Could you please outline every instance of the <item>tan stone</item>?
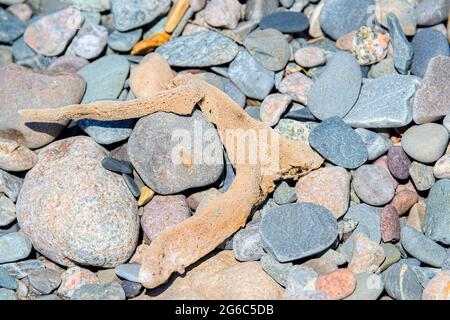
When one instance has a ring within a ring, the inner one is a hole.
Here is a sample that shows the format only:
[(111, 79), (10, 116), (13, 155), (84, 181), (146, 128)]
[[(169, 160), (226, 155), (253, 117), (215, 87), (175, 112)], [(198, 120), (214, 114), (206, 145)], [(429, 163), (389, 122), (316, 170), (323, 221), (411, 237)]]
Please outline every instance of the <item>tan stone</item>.
[(404, 191), (397, 192), (392, 200), (390, 204), (394, 207), (395, 207), (397, 211), (400, 216), (404, 214), (409, 211), (412, 207), (412, 206), (418, 202), (419, 198), (417, 193), (409, 190), (402, 190)]
[(356, 35), (356, 31), (353, 31), (349, 33), (340, 37), (336, 42), (336, 47), (341, 50), (347, 51), (351, 51), (353, 48), (353, 42)]
[(321, 11), (325, 3), (325, 1), (321, 1), (314, 9), (310, 17), (310, 23), (309, 32), (310, 36), (314, 38), (318, 38), (323, 36), (323, 33), (320, 26), (320, 23), (319, 19)]
[(424, 201), (420, 201), (414, 205), (410, 210), (407, 220), (407, 225), (413, 228), (414, 228), (420, 232), (422, 232), (422, 227), (424, 219), (426, 207), (426, 205)]
[(427, 284), (423, 292), (422, 297), (423, 300), (450, 300), (450, 270), (445, 270), (447, 271), (442, 271), (430, 280)]
[(343, 268), (318, 277), (316, 283), (316, 289), (325, 293), (334, 298), (338, 300), (342, 299), (352, 294), (356, 287), (356, 279), (354, 273), (350, 270), (346, 268)]
[(138, 206), (144, 206), (154, 197), (155, 193), (153, 190), (146, 186), (144, 186), (140, 188), (140, 196), (138, 200)]
[(287, 109), (292, 100), (290, 96), (286, 94), (279, 94), (275, 93), (277, 94), (272, 94), (267, 96), (262, 103), (260, 107), (260, 117), (263, 122), (267, 125), (272, 127), (277, 124), (281, 116)]
[(36, 163), (38, 158), (36, 154), (32, 151), (24, 146), (13, 140), (6, 139), (0, 138), (0, 169), (8, 171), (25, 171), (31, 169)]
[(385, 258), (384, 251), (380, 245), (366, 237), (363, 233), (357, 233), (353, 239), (354, 247), (351, 259), (348, 266), (348, 269), (355, 273), (369, 272), (373, 273), (376, 272), (379, 267), (383, 262)]

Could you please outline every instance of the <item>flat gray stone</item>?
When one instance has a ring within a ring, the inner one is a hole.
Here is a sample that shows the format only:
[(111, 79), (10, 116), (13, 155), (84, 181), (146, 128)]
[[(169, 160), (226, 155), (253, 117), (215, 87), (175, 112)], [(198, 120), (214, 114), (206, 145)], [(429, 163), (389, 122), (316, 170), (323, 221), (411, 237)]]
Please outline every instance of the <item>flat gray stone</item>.
[(434, 184), (436, 180), (433, 173), (433, 167), (422, 164), (418, 162), (414, 161), (411, 165), (409, 171), (412, 180), (415, 186), (418, 191), (422, 191), (429, 190)]
[(225, 93), (232, 99), (241, 107), (245, 107), (246, 97), (244, 93), (229, 79), (225, 77), (218, 75), (214, 73), (207, 72), (203, 74), (203, 76), (206, 82), (216, 87)]
[(425, 235), (436, 241), (440, 242), (446, 245), (450, 245), (450, 180), (444, 179), (436, 182), (431, 189), (427, 201), (425, 216), (423, 224), (423, 228)]
[(324, 69), (309, 91), (308, 99), (308, 108), (315, 117), (322, 120), (335, 116), (343, 118), (351, 109), (355, 104), (360, 93), (362, 77), (361, 69), (353, 55), (347, 52), (339, 51), (328, 61)]
[(356, 279), (356, 287), (354, 292), (343, 300), (377, 300), (379, 296), (380, 296), (384, 289), (384, 286), (381, 275), (370, 273), (359, 273), (355, 275)]
[(245, 19), (248, 20), (255, 21), (259, 22), (263, 17), (275, 12), (279, 5), (278, 0), (248, 0), (245, 9)]
[(233, 237), (233, 248), (234, 254), (236, 259), (240, 261), (256, 261), (260, 260), (265, 253), (262, 246), (261, 241), (261, 237), (259, 231), (259, 223), (248, 224), (244, 229), (239, 230)]
[(262, 269), (267, 273), (277, 282), (284, 287), (286, 287), (288, 278), (291, 271), (293, 267), (293, 264), (289, 262), (287, 263), (280, 263), (275, 257), (270, 254), (266, 254), (262, 256), (260, 261)]
[(386, 204), (393, 198), (395, 191), (391, 176), (387, 170), (374, 165), (365, 165), (357, 169), (352, 184), (357, 195), (361, 200), (370, 205), (379, 206)]
[(45, 268), (44, 264), (42, 261), (35, 259), (30, 259), (32, 260), (27, 260), (16, 262), (8, 263), (1, 265), (4, 268), (8, 271), (10, 275), (18, 279), (20, 279), (24, 278), (29, 275), (33, 271)]
[(116, 267), (115, 270), (116, 275), (126, 280), (134, 282), (139, 282), (139, 274), (141, 266), (140, 264), (133, 263), (130, 263), (126, 264), (122, 264)]
[(416, 91), (416, 87), (420, 84), (420, 79), (412, 76), (392, 75), (387, 75), (369, 81), (362, 86), (361, 93), (358, 100), (355, 105), (345, 117), (344, 121), (352, 127), (365, 128), (393, 128), (405, 126), (412, 121), (412, 109), (409, 101)]
[(10, 174), (7, 172), (0, 169), (0, 192), (6, 194), (12, 201), (16, 201), (23, 183), (23, 179), (20, 178)]
[(31, 286), (42, 294), (49, 294), (55, 290), (60, 286), (61, 282), (61, 277), (60, 273), (55, 270), (49, 269), (39, 269), (32, 272), (28, 274), (28, 280)]
[(209, 31), (207, 32), (197, 32), (193, 34), (178, 37), (168, 42), (156, 49), (156, 53), (162, 55), (171, 66), (184, 67), (205, 67), (224, 64), (233, 60), (237, 55), (239, 50), (237, 45), (231, 40), (223, 36), (216, 32)]
[(26, 258), (30, 254), (32, 247), (31, 242), (26, 236), (21, 233), (10, 233), (0, 237), (0, 264), (10, 262), (14, 262)]
[(416, 12), (417, 20), (418, 25), (427, 26), (432, 26), (436, 25), (445, 20), (446, 20), (449, 14), (450, 6), (450, 2), (447, 0), (421, 0), (416, 8)]
[(423, 289), (422, 285), (417, 274), (413, 270), (414, 267), (407, 264), (402, 260), (387, 268), (387, 270), (382, 273), (382, 278), (385, 285), (385, 289), (389, 296), (397, 300), (421, 300)]
[(408, 40), (405, 35), (398, 19), (391, 11), (387, 15), (387, 20), (390, 38), (391, 43), (393, 48), (394, 60), (394, 64), (397, 70), (402, 74), (407, 74), (408, 71), (412, 62), (413, 54), (414, 54), (412, 45)]
[(90, 119), (86, 120), (81, 120), (77, 121), (77, 125), (92, 138), (99, 144), (108, 145), (125, 140), (130, 136), (133, 130), (136, 120), (132, 119), (119, 120), (113, 121), (107, 121), (93, 120)]
[(74, 291), (69, 300), (125, 300), (126, 298), (125, 293), (122, 287), (119, 283), (113, 281), (107, 284), (85, 284), (80, 288)]
[(311, 203), (301, 203), (299, 204), (287, 204), (270, 209), (261, 221), (260, 229), (262, 244), (266, 250), (275, 255), (278, 261), (285, 262), (296, 260), (316, 254), (325, 250), (331, 246), (336, 240), (338, 233), (336, 218), (328, 209)]
[(377, 133), (363, 128), (358, 128), (354, 130), (362, 139), (368, 151), (368, 160), (372, 161), (378, 158), (386, 153), (392, 145), (392, 141), (388, 138)]
[(130, 51), (137, 42), (141, 39), (142, 35), (142, 29), (137, 29), (131, 31), (125, 32), (121, 32), (117, 30), (114, 31), (109, 35), (107, 43), (113, 50), (121, 52), (126, 52)]

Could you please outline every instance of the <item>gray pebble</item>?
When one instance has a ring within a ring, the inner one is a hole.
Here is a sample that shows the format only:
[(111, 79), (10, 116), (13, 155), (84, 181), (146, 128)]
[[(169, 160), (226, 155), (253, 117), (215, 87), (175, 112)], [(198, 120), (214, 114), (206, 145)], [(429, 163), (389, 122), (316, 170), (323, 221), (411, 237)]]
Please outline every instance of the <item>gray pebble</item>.
[(295, 202), (297, 198), (295, 189), (294, 187), (290, 187), (287, 183), (283, 181), (278, 186), (274, 192), (273, 197), (274, 201), (278, 204), (280, 205)]
[(8, 197), (0, 195), (0, 227), (3, 227), (8, 225), (12, 223), (16, 218), (15, 209), (15, 205)]
[(28, 59), (33, 57), (37, 55), (37, 53), (27, 45), (22, 36), (20, 38), (13, 42), (12, 46), (11, 47), (13, 56), (16, 62), (17, 61)]
[(85, 23), (83, 27), (79, 30), (76, 36), (72, 41), (73, 49), (75, 54), (80, 57), (87, 59), (93, 59), (98, 57), (103, 51), (107, 43), (108, 35), (107, 29), (103, 26), (89, 23)]
[(139, 274), (141, 266), (140, 264), (130, 263), (128, 264), (123, 264), (119, 265), (115, 268), (115, 272), (117, 276), (126, 280), (133, 282), (139, 282)]
[(113, 172), (119, 173), (132, 174), (133, 172), (133, 168), (132, 164), (128, 161), (119, 160), (111, 157), (107, 157), (102, 160), (102, 166), (106, 169)]
[(20, 178), (10, 174), (7, 172), (0, 169), (0, 193), (4, 193), (10, 199), (15, 202), (16, 201), (23, 183), (23, 179)]
[(392, 141), (386, 137), (369, 130), (362, 128), (358, 128), (354, 130), (362, 139), (368, 151), (368, 160), (372, 161), (378, 158), (386, 153), (392, 145)]
[(447, 0), (421, 0), (416, 8), (416, 12), (417, 20), (418, 25), (427, 26), (434, 26), (447, 19), (449, 13), (450, 7), (450, 2)]
[(17, 294), (13, 290), (2, 288), (0, 288), (0, 301), (5, 300), (18, 300)]
[(136, 120), (132, 119), (119, 120), (111, 121), (106, 121), (86, 119), (87, 120), (78, 120), (77, 125), (93, 139), (99, 144), (108, 145), (125, 140), (130, 136), (133, 130)]
[(423, 287), (417, 275), (413, 270), (414, 267), (407, 264), (402, 260), (391, 266), (385, 271), (382, 274), (382, 278), (385, 285), (385, 289), (389, 296), (397, 300), (421, 300), (423, 289)]
[(141, 39), (142, 33), (142, 29), (137, 29), (131, 31), (125, 32), (121, 32), (116, 30), (111, 33), (108, 38), (108, 44), (113, 50), (121, 52), (126, 52), (130, 51), (137, 42)]
[(380, 296), (384, 289), (384, 286), (381, 275), (370, 273), (359, 273), (355, 275), (356, 279), (356, 287), (354, 292), (343, 300), (377, 300), (379, 296)]
[(431, 189), (428, 196), (427, 201), (425, 216), (423, 224), (423, 228), (425, 235), (436, 241), (440, 242), (446, 245), (450, 245), (450, 180), (444, 179), (436, 182)]
[(203, 74), (206, 81), (210, 84), (216, 87), (225, 93), (236, 102), (239, 106), (243, 108), (246, 102), (246, 96), (231, 80), (226, 77), (217, 75), (213, 73), (207, 72)]
[(316, 288), (316, 282), (318, 275), (315, 271), (311, 268), (295, 265), (291, 270), (288, 277), (285, 294), (285, 299), (293, 299), (300, 294), (306, 291), (314, 291)]
[(30, 254), (32, 247), (30, 240), (24, 235), (20, 233), (9, 233), (11, 234), (4, 235), (0, 237), (0, 264), (4, 263), (17, 261), (26, 258)]
[(61, 277), (60, 273), (55, 270), (49, 269), (39, 269), (28, 274), (28, 280), (31, 286), (42, 294), (49, 294), (55, 290), (60, 286), (61, 282)]
[(122, 287), (119, 283), (113, 281), (107, 284), (85, 284), (80, 288), (74, 291), (69, 300), (125, 300), (126, 298), (125, 293)]
[(394, 64), (397, 70), (402, 74), (407, 74), (411, 64), (414, 52), (412, 47), (403, 31), (399, 21), (395, 15), (391, 12), (389, 12), (386, 17), (388, 22), (389, 34), (391, 38), (391, 43), (393, 48), (394, 60)]
[(32, 260), (27, 260), (16, 262), (3, 264), (2, 267), (6, 269), (10, 275), (18, 279), (21, 279), (26, 277), (32, 272), (36, 270), (42, 269), (45, 267), (42, 261), (35, 259), (30, 259)]
[(4, 267), (0, 266), (0, 288), (4, 288), (8, 289), (15, 290), (18, 288), (18, 281), (8, 273), (8, 272)]
[(364, 165), (356, 170), (355, 176), (353, 182), (354, 189), (357, 195), (361, 200), (370, 205), (379, 206), (386, 204), (393, 198), (395, 191), (391, 176), (387, 170), (374, 165)]
[(236, 259), (240, 261), (255, 261), (260, 260), (265, 253), (262, 247), (261, 241), (261, 237), (259, 231), (259, 223), (248, 224), (244, 229), (239, 230), (233, 237), (233, 248), (234, 254)]
[(262, 256), (260, 261), (262, 269), (267, 273), (277, 282), (284, 287), (286, 287), (288, 278), (291, 271), (293, 267), (293, 264), (289, 262), (287, 263), (280, 263), (275, 257), (270, 254), (266, 254)]
[(25, 29), (25, 24), (15, 16), (7, 12), (7, 11), (0, 7), (0, 43), (10, 43), (17, 39), (24, 33)]
[(144, 287), (140, 283), (136, 282), (132, 282), (127, 280), (125, 280), (121, 282), (121, 285), (125, 293), (125, 296), (128, 298), (134, 298), (140, 294), (143, 290)]
[(433, 186), (435, 182), (435, 178), (433, 172), (433, 167), (422, 164), (414, 161), (411, 165), (409, 171), (412, 180), (415, 186), (418, 191), (422, 191), (429, 190)]

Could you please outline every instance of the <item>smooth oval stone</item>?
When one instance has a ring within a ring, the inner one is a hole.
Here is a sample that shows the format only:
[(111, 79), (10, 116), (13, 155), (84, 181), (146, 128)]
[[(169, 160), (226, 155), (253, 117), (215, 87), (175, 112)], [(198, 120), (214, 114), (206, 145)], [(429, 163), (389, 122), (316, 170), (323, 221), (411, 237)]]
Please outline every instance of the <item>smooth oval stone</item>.
[(416, 267), (408, 265), (403, 259), (391, 266), (386, 270), (382, 273), (382, 278), (385, 285), (385, 289), (389, 296), (397, 300), (420, 300), (422, 295), (423, 287), (416, 272), (415, 273), (414, 268)]
[(103, 51), (107, 43), (108, 35), (108, 31), (104, 26), (87, 23), (79, 30), (75, 38), (73, 39), (72, 44), (74, 52), (77, 56), (87, 59), (93, 59), (98, 57)]
[(447, 0), (421, 0), (416, 8), (416, 12), (417, 20), (418, 25), (427, 26), (433, 26), (438, 24), (443, 21), (448, 17), (450, 9), (450, 2)]
[(303, 13), (299, 12), (275, 12), (262, 18), (259, 24), (261, 30), (272, 28), (277, 30), (283, 33), (299, 33), (304, 31), (309, 28), (309, 20)]
[(355, 274), (356, 280), (356, 286), (355, 290), (351, 295), (343, 300), (377, 300), (379, 296), (380, 296), (384, 289), (384, 284), (380, 275), (372, 273), (362, 272), (364, 273), (359, 273)]
[(24, 33), (25, 29), (25, 24), (19, 19), (2, 8), (0, 8), (0, 43), (10, 43), (17, 39)]
[(205, 19), (208, 25), (215, 27), (220, 27), (230, 29), (236, 28), (240, 19), (241, 7), (241, 3), (237, 0), (212, 0), (207, 2), (206, 7), (204, 11)]
[(125, 140), (130, 136), (133, 130), (136, 120), (132, 119), (118, 120), (112, 121), (108, 121), (94, 120), (88, 119), (86, 120), (78, 120), (77, 125), (92, 138), (99, 144), (108, 145)]
[(387, 205), (387, 206), (383, 208), (380, 218), (380, 222), (382, 238), (383, 242), (399, 241), (400, 237), (400, 225), (399, 214), (395, 206), (391, 205)]
[(16, 232), (0, 236), (0, 264), (17, 261), (26, 258), (30, 254), (32, 247), (30, 240), (24, 234)]
[(337, 238), (338, 232), (336, 219), (328, 209), (311, 203), (301, 203), (299, 204), (287, 204), (269, 209), (267, 213), (261, 220), (260, 231), (262, 243), (265, 249), (274, 254), (278, 261), (282, 262), (286, 262), (295, 260), (310, 256), (323, 251), (331, 246)]
[(133, 172), (133, 168), (132, 164), (128, 161), (123, 161), (115, 159), (111, 157), (107, 157), (102, 160), (102, 166), (107, 170), (119, 173), (132, 174)]
[(267, 29), (265, 30), (256, 30), (249, 34), (245, 39), (243, 44), (251, 55), (268, 70), (277, 71), (282, 70), (288, 62), (290, 57), (290, 52), (288, 43), (283, 34), (275, 29)]
[(353, 182), (353, 186), (357, 195), (361, 200), (370, 205), (379, 206), (386, 204), (393, 198), (395, 191), (394, 186), (388, 171), (375, 165), (364, 165), (356, 170)]
[(139, 273), (141, 266), (140, 264), (130, 263), (128, 264), (123, 264), (119, 265), (114, 269), (115, 273), (117, 276), (126, 280), (134, 282), (138, 282), (139, 277)]
[(420, 232), (413, 228), (408, 226), (404, 226), (401, 230), (401, 243), (403, 248), (412, 256), (424, 263), (434, 267), (441, 267), (447, 254), (447, 250)]
[(449, 179), (450, 177), (450, 155), (445, 155), (439, 159), (435, 164), (433, 168), (433, 173), (436, 178), (441, 179)]
[(424, 221), (422, 225), (425, 235), (436, 241), (440, 242), (447, 245), (450, 245), (450, 203), (450, 180), (444, 179), (436, 182), (431, 189), (427, 201)]
[(142, 29), (138, 29), (127, 32), (121, 32), (116, 30), (111, 33), (108, 38), (108, 44), (113, 50), (121, 52), (125, 52), (130, 51), (137, 42), (141, 39), (142, 35)]
[(370, 15), (374, 13), (369, 10), (370, 6), (374, 7), (374, 0), (361, 0), (357, 1), (349, 0), (329, 0), (325, 2), (320, 14), (320, 26), (323, 31), (333, 39), (336, 40), (342, 36), (360, 28), (361, 26), (365, 26), (370, 19)]
[(405, 152), (413, 159), (423, 163), (430, 163), (438, 160), (444, 153), (448, 145), (449, 139), (449, 134), (446, 128), (441, 125), (433, 123), (425, 124), (411, 127), (405, 132), (402, 138), (402, 146)]
[(407, 74), (411, 64), (414, 52), (412, 46), (406, 37), (402, 29), (399, 21), (397, 17), (390, 11), (387, 15), (387, 19), (389, 34), (391, 38), (391, 42), (393, 50), (394, 60), (394, 64), (397, 70), (402, 74)]
[(375, 132), (362, 128), (358, 128), (354, 130), (362, 139), (368, 151), (368, 160), (374, 160), (385, 154), (389, 149), (392, 145), (392, 141), (389, 139)]
[[(109, 55), (99, 59), (82, 68), (78, 73), (80, 75), (86, 80), (87, 86), (82, 102), (84, 104), (93, 102), (99, 100), (109, 100), (116, 99), (122, 90), (126, 79), (128, 75), (130, 67), (128, 60), (124, 57), (117, 55)], [(102, 73), (98, 71), (102, 69)]]
[(350, 53), (344, 52), (338, 52), (328, 61), (326, 66), (312, 86), (308, 96), (308, 107), (315, 117), (321, 120), (334, 116), (338, 116), (342, 118), (348, 113), (355, 104), (360, 93), (362, 77), (361, 68), (354, 57)]
[(393, 146), (389, 151), (387, 155), (387, 165), (391, 174), (396, 178), (403, 180), (409, 178), (409, 171), (411, 164), (411, 162), (401, 146)]
[(261, 238), (259, 230), (259, 223), (248, 224), (244, 229), (239, 230), (233, 237), (233, 251), (236, 259), (243, 262), (248, 261), (256, 261), (260, 260), (265, 253), (262, 246), (261, 242)]
[(336, 165), (341, 166), (345, 168), (352, 169), (358, 168), (366, 162), (368, 158), (367, 148), (359, 135), (351, 128), (343, 122), (341, 118), (337, 117), (328, 118), (311, 131), (309, 138), (310, 145), (320, 154), (325, 158)]
[(37, 156), (34, 152), (22, 145), (13, 140), (5, 139), (0, 138), (0, 169), (15, 172), (24, 171), (28, 170), (34, 166), (37, 160)]
[(253, 99), (262, 100), (270, 93), (274, 85), (274, 72), (266, 69), (259, 63), (245, 50), (241, 50), (239, 53), (230, 65), (228, 72), (230, 78), (242, 91), (246, 96)]
[(229, 62), (235, 58), (239, 50), (238, 46), (231, 40), (215, 32), (207, 31), (209, 32), (197, 32), (193, 34), (178, 37), (168, 42), (156, 49), (156, 53), (162, 55), (171, 66), (184, 67), (204, 67), (224, 64)]
[(115, 28), (120, 31), (127, 31), (147, 24), (151, 22), (161, 15), (169, 10), (171, 4), (171, 0), (149, 0), (145, 1), (135, 0), (111, 0), (111, 13), (113, 14), (114, 24)]
[[(142, 179), (151, 189), (160, 194), (172, 194), (195, 187), (207, 186), (218, 180), (222, 173), (224, 167), (222, 143), (217, 132), (212, 124), (208, 122), (200, 111), (194, 111), (190, 117), (176, 115), (171, 113), (159, 112), (140, 119), (136, 125), (128, 143), (128, 153), (130, 160)], [(204, 142), (204, 146), (199, 154), (194, 153), (194, 149), (189, 140), (185, 141), (183, 137), (194, 138), (194, 131), (201, 127), (204, 133), (208, 132), (209, 143)]]
[(125, 293), (122, 287), (118, 282), (113, 281), (107, 284), (86, 284), (74, 291), (69, 300), (125, 300), (126, 298)]
[(445, 56), (449, 56), (450, 52), (449, 48), (448, 41), (444, 35), (440, 32), (432, 28), (427, 28), (421, 30), (417, 32), (412, 41), (413, 51), (414, 49), (414, 54), (411, 67), (411, 73), (420, 77), (424, 77), (426, 71), (429, 63), (432, 58), (440, 55)]
[(358, 100), (354, 106), (344, 118), (344, 121), (352, 127), (365, 128), (393, 128), (405, 126), (412, 121), (412, 109), (409, 101), (416, 91), (416, 87), (420, 84), (420, 79), (411, 76), (393, 75), (387, 75), (375, 79), (365, 83), (362, 87), (360, 95)]

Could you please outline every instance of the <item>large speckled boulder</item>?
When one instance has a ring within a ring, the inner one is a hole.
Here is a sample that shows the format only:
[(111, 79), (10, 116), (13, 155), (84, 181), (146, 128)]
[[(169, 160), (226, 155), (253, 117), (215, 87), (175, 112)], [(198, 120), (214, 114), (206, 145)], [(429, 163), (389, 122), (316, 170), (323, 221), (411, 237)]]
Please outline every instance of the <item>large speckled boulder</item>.
[(79, 136), (55, 142), (40, 151), (37, 165), (26, 176), (17, 204), (17, 219), (22, 230), (31, 240), (35, 249), (51, 260), (66, 266), (78, 264), (106, 267), (114, 267), (130, 258), (135, 248), (139, 233), (139, 224), (136, 201), (128, 189), (121, 176), (104, 169), (101, 164), (102, 159), (107, 156), (107, 151), (95, 143), (91, 138)]

